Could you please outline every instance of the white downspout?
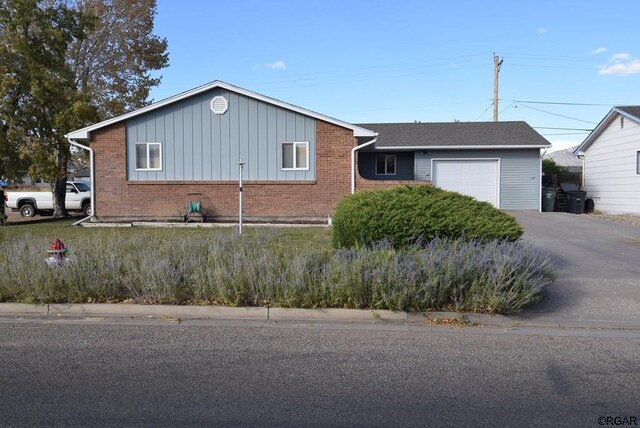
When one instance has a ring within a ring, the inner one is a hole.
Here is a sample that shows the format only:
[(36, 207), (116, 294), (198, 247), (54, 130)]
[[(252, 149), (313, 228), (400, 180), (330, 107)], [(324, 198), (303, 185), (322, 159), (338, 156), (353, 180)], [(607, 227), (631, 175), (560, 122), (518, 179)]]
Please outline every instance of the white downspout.
[(90, 197), (91, 211), (91, 215), (78, 221), (72, 224), (73, 226), (77, 226), (85, 221), (90, 219), (94, 217), (95, 211), (95, 189), (94, 184), (95, 180), (94, 161), (94, 151), (89, 147), (78, 143), (74, 141), (70, 138), (68, 138), (68, 142), (72, 145), (77, 147), (81, 149), (89, 151), (90, 157)]
[(539, 197), (539, 203), (538, 212), (542, 212), (542, 178), (543, 174), (542, 169), (542, 161), (548, 150), (549, 149), (544, 149), (540, 156), (539, 173), (539, 178), (540, 176), (539, 183), (539, 193), (538, 191)]
[(356, 175), (355, 152), (360, 149), (375, 143), (377, 140), (378, 133), (376, 132), (373, 139), (367, 142), (362, 144), (355, 147), (351, 150), (351, 193), (354, 194), (356, 187)]
[(577, 155), (578, 158), (581, 158), (582, 162), (582, 178), (582, 190), (585, 190), (585, 178), (586, 174), (585, 173), (586, 159), (586, 155), (582, 154), (584, 155)]

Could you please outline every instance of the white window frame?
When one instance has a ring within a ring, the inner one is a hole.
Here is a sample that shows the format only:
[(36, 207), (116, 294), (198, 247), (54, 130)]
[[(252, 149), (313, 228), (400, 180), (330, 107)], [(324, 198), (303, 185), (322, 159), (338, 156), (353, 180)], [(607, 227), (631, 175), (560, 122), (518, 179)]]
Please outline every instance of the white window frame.
[[(381, 176), (395, 176), (397, 173), (397, 158), (395, 154), (377, 154), (375, 160), (375, 171), (376, 175)], [(385, 172), (383, 173), (378, 173), (378, 157), (380, 157), (381, 156), (385, 157), (384, 158), (384, 163), (385, 167), (384, 168)], [(392, 156), (393, 160), (394, 168), (394, 172), (392, 173), (388, 173), (387, 170), (387, 158)]]
[[(309, 148), (309, 142), (302, 142), (298, 141), (292, 142), (285, 142), (287, 141), (281, 143), (281, 156), (280, 160), (281, 170), (288, 171), (306, 171), (310, 169), (309, 161), (310, 157)], [(293, 145), (293, 168), (286, 168), (282, 166), (284, 162), (284, 146), (288, 144)], [(302, 168), (297, 166), (296, 150), (298, 146), (306, 146), (306, 167)]]
[[(163, 162), (162, 161), (163, 157), (162, 156), (162, 143), (158, 142), (136, 142), (134, 145), (134, 153), (135, 171), (161, 171)], [(157, 145), (159, 148), (159, 168), (149, 168), (150, 150), (150, 146)], [(137, 145), (146, 145), (146, 160), (147, 168), (138, 168), (137, 161)]]

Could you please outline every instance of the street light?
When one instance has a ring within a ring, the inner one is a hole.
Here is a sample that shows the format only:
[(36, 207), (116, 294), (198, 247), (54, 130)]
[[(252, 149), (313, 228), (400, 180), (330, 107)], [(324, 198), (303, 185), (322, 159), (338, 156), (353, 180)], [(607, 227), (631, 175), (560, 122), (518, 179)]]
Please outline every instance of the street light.
[(242, 183), (243, 175), (243, 168), (246, 163), (241, 159), (236, 163), (239, 167), (239, 234), (242, 234), (243, 218), (243, 187)]

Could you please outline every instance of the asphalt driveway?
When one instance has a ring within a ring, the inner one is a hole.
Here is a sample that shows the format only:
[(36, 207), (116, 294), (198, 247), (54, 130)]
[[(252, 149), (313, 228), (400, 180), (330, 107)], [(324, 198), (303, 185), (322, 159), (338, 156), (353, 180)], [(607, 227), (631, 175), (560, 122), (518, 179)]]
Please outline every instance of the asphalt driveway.
[(516, 317), (522, 324), (597, 327), (640, 328), (640, 228), (586, 215), (563, 213), (511, 212), (525, 229), (524, 239), (549, 254), (558, 267), (557, 279), (550, 287), (544, 301), (530, 307)]

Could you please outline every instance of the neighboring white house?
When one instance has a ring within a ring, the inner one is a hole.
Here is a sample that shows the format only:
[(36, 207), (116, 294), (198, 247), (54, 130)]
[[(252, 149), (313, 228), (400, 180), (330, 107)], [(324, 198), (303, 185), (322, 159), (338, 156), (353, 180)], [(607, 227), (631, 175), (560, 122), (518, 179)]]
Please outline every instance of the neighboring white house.
[(613, 108), (584, 141), (581, 145), (574, 150), (573, 154), (583, 157), (584, 166), (583, 171), (583, 184), (589, 198), (594, 200), (596, 210), (617, 214), (635, 214), (640, 215), (640, 106), (621, 106)]

